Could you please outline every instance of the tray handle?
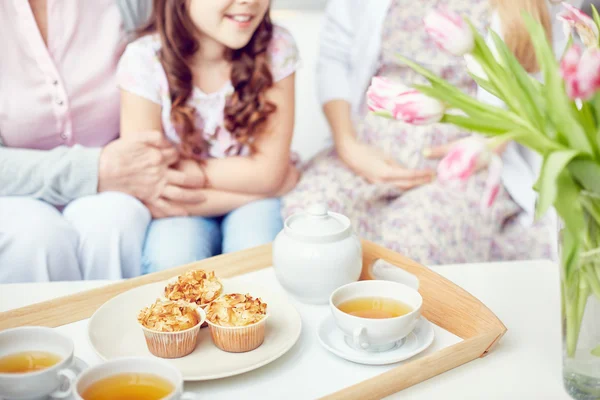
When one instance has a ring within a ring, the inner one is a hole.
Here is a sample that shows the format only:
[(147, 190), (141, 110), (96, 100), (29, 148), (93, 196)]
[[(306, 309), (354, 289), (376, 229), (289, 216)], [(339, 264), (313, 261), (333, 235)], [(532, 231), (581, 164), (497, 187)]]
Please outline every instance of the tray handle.
[[(423, 316), (433, 323), (465, 340), (491, 332), (495, 332), (495, 337), (481, 353), (481, 357), (487, 355), (505, 333), (507, 329), (494, 313), (475, 297), (457, 285), (428, 268), (400, 254), (369, 241), (363, 240), (363, 268), (361, 279), (386, 279), (397, 280), (393, 278), (405, 280), (414, 277), (419, 283), (419, 291), (424, 299)], [(391, 269), (391, 264), (402, 271), (394, 273)], [(379, 263), (380, 259), (384, 263)]]

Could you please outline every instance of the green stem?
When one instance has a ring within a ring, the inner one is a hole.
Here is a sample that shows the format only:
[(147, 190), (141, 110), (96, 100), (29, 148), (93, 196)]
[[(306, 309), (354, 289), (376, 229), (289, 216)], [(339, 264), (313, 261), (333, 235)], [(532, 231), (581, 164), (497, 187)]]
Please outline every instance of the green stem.
[(589, 286), (594, 294), (599, 300), (600, 298), (600, 282), (595, 272), (594, 272), (592, 268), (591, 270), (589, 265), (582, 266), (582, 270)]
[(567, 355), (570, 357), (574, 357), (578, 340), (580, 324), (578, 322), (578, 314), (577, 308), (579, 303), (578, 298), (579, 286), (574, 287), (574, 293), (570, 293), (570, 292), (565, 279), (563, 290), (563, 297), (565, 302), (566, 334), (566, 339)]
[(587, 303), (590, 292), (590, 288), (585, 279), (580, 279), (578, 298), (577, 307), (577, 322), (578, 330), (580, 329)]

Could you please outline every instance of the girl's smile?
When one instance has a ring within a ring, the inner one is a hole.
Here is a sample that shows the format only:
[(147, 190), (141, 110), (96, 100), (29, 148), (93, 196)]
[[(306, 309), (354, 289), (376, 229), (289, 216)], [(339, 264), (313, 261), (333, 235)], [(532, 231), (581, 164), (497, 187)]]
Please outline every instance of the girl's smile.
[(241, 49), (247, 45), (263, 20), (269, 8), (270, 0), (188, 0), (188, 8), (189, 14), (199, 34), (200, 44), (206, 46), (208, 41), (213, 41), (232, 50)]

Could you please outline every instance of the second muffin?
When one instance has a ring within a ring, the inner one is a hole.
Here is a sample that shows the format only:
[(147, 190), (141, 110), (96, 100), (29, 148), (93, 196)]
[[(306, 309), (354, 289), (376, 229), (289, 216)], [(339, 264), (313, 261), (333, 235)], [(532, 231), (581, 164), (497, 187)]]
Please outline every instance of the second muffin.
[(251, 297), (253, 296), (236, 293), (225, 295), (215, 300), (206, 308), (207, 322), (209, 326), (211, 337), (216, 346), (222, 350), (229, 352), (245, 352), (253, 350), (259, 347), (264, 341), (267, 315), (267, 304), (263, 302), (258, 298)]

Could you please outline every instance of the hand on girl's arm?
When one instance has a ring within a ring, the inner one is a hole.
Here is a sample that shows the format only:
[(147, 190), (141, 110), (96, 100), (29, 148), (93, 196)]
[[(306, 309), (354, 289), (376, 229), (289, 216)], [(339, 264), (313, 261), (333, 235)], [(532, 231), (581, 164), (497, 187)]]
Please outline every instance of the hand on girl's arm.
[[(282, 184), (278, 190), (264, 195), (256, 195), (210, 189), (197, 189), (197, 201), (185, 202), (171, 200), (163, 197), (152, 203), (146, 204), (150, 210), (154, 218), (162, 218), (170, 216), (199, 216), (208, 217), (224, 215), (242, 206), (255, 201), (271, 197), (279, 197), (291, 191), (297, 184), (300, 174), (296, 167), (290, 166), (287, 171), (286, 175)], [(195, 168), (199, 168), (195, 162), (185, 162), (188, 173), (193, 173)]]
[(137, 95), (121, 90), (121, 140), (144, 142), (150, 140), (149, 135), (159, 136), (163, 142), (167, 143), (169, 154), (174, 154), (178, 156), (170, 158), (162, 155), (160, 165), (148, 167), (162, 179), (155, 181), (136, 182), (139, 184), (145, 184), (150, 195), (138, 197), (156, 214), (164, 217), (173, 216), (183, 216), (188, 215), (186, 210), (177, 204), (194, 204), (203, 200), (203, 196), (199, 189), (205, 186), (205, 177), (201, 170), (189, 171), (179, 159), (177, 151), (164, 137), (162, 133), (162, 125), (160, 115), (161, 109), (159, 105)]
[(269, 101), (276, 105), (277, 109), (274, 113), (270, 115), (262, 131), (258, 133), (254, 146), (255, 151), (252, 155), (245, 157), (241, 156), (207, 160), (203, 166), (206, 174), (208, 187), (212, 189), (263, 196), (278, 191), (284, 182), (290, 163), (290, 149), (293, 132), (294, 119), (295, 75), (293, 74), (276, 83), (266, 92), (266, 96)]

